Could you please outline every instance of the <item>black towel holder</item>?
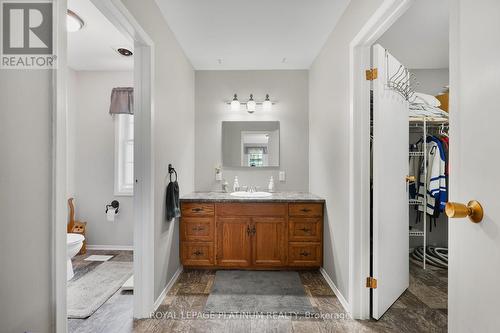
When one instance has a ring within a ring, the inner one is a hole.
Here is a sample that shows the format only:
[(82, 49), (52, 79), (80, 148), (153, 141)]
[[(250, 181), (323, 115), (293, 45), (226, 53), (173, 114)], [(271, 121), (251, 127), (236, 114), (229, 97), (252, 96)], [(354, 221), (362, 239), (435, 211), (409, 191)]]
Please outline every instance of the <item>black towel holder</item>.
[(175, 174), (175, 181), (177, 181), (178, 175), (177, 177), (177, 173), (175, 169), (172, 165), (173, 164), (169, 164), (168, 166), (168, 170), (170, 182), (172, 182), (172, 174)]

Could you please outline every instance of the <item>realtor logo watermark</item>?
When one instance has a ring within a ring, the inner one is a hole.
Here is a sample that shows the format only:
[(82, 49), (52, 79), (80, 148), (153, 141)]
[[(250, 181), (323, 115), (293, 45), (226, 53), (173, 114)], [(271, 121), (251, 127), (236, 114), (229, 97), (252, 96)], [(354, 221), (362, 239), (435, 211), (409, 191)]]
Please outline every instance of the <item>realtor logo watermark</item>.
[(56, 67), (56, 57), (54, 54), (54, 33), (53, 6), (52, 1), (36, 1), (34, 2), (1, 0), (0, 5), (1, 11), (0, 15), (2, 23), (1, 26), (1, 33), (0, 68), (5, 69), (50, 69)]

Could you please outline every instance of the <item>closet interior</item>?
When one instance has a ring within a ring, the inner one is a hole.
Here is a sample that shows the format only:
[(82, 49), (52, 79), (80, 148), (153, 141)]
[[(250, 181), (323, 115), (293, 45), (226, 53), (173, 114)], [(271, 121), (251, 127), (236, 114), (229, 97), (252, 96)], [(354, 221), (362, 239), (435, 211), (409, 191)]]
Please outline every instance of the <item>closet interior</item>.
[[(413, 113), (412, 108), (418, 107), (418, 111), (411, 115), (409, 121), (410, 130), (408, 191), (409, 195), (408, 202), (410, 206), (409, 223), (410, 250), (412, 258), (422, 263), (423, 270), (427, 268), (427, 264), (446, 269), (448, 265), (447, 230), (447, 219), (444, 210), (448, 197), (449, 148), (448, 119), (446, 112), (439, 108), (440, 104), (432, 105), (418, 103), (414, 99), (410, 104), (410, 109)], [(427, 114), (430, 107), (435, 114)]]

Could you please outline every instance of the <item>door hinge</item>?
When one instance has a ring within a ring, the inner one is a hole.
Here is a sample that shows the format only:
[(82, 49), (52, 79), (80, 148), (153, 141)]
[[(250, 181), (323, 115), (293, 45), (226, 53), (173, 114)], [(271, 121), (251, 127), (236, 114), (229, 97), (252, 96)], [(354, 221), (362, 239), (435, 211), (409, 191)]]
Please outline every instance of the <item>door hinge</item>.
[(366, 282), (366, 288), (376, 289), (377, 287), (377, 279), (376, 279), (372, 277), (367, 277)]
[(373, 68), (373, 69), (366, 70), (366, 80), (372, 81), (373, 80), (377, 79), (378, 75), (378, 70), (377, 68)]

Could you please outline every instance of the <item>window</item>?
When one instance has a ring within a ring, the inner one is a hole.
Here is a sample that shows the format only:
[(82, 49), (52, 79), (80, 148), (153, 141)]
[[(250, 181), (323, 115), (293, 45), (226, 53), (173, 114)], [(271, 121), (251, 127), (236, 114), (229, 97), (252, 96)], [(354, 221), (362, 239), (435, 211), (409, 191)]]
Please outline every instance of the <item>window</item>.
[(126, 195), (130, 196), (133, 195), (134, 173), (134, 116), (127, 114), (115, 114), (115, 125), (115, 190), (114, 188), (115, 195)]
[(266, 151), (264, 147), (249, 147), (248, 150), (248, 166), (253, 167), (260, 167), (264, 166), (264, 155)]

